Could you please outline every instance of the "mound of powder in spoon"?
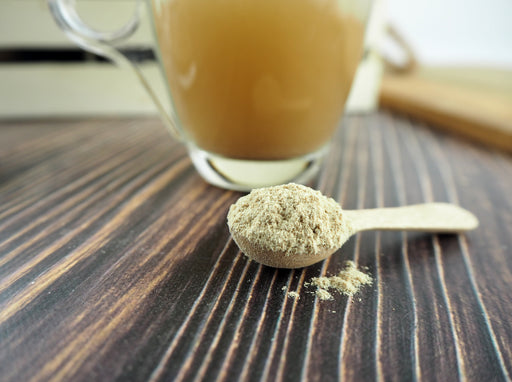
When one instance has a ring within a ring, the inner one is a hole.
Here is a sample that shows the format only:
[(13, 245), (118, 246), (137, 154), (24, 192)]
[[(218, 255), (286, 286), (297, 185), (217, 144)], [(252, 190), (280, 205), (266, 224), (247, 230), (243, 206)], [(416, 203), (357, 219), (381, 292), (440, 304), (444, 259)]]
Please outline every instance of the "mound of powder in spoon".
[(228, 215), (228, 223), (231, 233), (235, 232), (263, 250), (282, 253), (288, 256), (302, 255), (315, 256), (326, 251), (339, 248), (345, 240), (347, 232), (351, 230), (349, 223), (343, 219), (343, 213), (339, 204), (331, 198), (325, 196), (320, 192), (298, 184), (291, 183), (283, 185), (258, 189), (254, 189), (250, 194), (239, 199), (235, 204), (231, 206)]

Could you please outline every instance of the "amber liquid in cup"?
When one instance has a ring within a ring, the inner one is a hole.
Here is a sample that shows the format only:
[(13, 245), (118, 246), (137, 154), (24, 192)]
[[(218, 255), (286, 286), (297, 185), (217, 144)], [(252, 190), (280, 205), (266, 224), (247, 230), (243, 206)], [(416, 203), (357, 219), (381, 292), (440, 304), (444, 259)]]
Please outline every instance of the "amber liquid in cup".
[(355, 71), (360, 60), (364, 28), (360, 21), (340, 9), (336, 0), (166, 0), (153, 3), (154, 19), (161, 57), (177, 114), (188, 137), (201, 149), (231, 158), (268, 160), (292, 158), (313, 152), (326, 144), (339, 122)]

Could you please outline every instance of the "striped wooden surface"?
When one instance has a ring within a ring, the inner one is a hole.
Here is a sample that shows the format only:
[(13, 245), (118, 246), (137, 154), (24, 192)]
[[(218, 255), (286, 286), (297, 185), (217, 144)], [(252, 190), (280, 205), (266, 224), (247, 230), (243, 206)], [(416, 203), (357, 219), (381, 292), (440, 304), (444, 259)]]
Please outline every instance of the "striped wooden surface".
[[(247, 261), (230, 239), (226, 224), (227, 209), (241, 194), (210, 187), (198, 177), (182, 146), (170, 140), (158, 120), (88, 120), (0, 123), (0, 380), (5, 381), (214, 381), (313, 381), (432, 380), (505, 381), (512, 377), (512, 167), (511, 157), (458, 141), (403, 118), (383, 113), (364, 117), (346, 118), (323, 168), (312, 186), (339, 200), (346, 209), (391, 206), (433, 201), (450, 201), (472, 210), (481, 220), (481, 228), (464, 236), (367, 232), (355, 236), (331, 259), (303, 270), (278, 270)], [(304, 284), (310, 277), (337, 272), (348, 258), (368, 267), (376, 282), (351, 298), (337, 295), (334, 301), (318, 301)], [(300, 292), (300, 300), (287, 298), (283, 289)]]

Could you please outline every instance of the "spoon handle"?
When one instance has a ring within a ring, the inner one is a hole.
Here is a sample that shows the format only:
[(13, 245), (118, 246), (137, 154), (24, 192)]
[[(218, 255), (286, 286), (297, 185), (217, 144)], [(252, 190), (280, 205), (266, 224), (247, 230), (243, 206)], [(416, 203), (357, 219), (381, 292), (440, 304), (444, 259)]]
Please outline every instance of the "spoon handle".
[(414, 231), (437, 232), (460, 232), (475, 229), (478, 225), (478, 219), (470, 212), (456, 205), (445, 203), (428, 203), (394, 208), (382, 208), (344, 211), (345, 216), (351, 221), (355, 232), (369, 230), (397, 230)]

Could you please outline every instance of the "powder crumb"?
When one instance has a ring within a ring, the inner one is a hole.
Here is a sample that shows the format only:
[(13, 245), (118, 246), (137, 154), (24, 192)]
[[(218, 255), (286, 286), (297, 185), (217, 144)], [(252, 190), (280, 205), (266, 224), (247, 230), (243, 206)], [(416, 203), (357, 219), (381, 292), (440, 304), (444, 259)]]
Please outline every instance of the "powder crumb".
[(325, 277), (313, 277), (311, 280), (311, 282), (309, 284), (316, 286), (319, 288), (325, 289), (329, 289), (331, 286), (331, 281), (329, 278)]
[(286, 285), (282, 287), (281, 290), (284, 291), (288, 288), (287, 287)]
[[(317, 288), (315, 293), (317, 297), (321, 300), (333, 300), (333, 296), (326, 290), (321, 288)], [(310, 284), (313, 285), (315, 284)]]
[(344, 277), (337, 276), (333, 276), (329, 279), (333, 280), (331, 282), (332, 288), (341, 292), (344, 294), (351, 296), (358, 292), (359, 286), (355, 283), (350, 280), (345, 279)]
[(329, 290), (333, 289), (338, 292), (348, 296), (352, 296), (358, 292), (363, 285), (371, 285), (373, 281), (369, 275), (359, 271), (353, 261), (347, 261), (344, 268), (336, 275), (329, 277), (313, 277), (308, 284), (317, 288), (315, 293), (320, 300), (330, 300), (333, 298)]
[(300, 296), (298, 292), (291, 291), (287, 293), (287, 296), (290, 298), (297, 299), (295, 300), (300, 299)]

